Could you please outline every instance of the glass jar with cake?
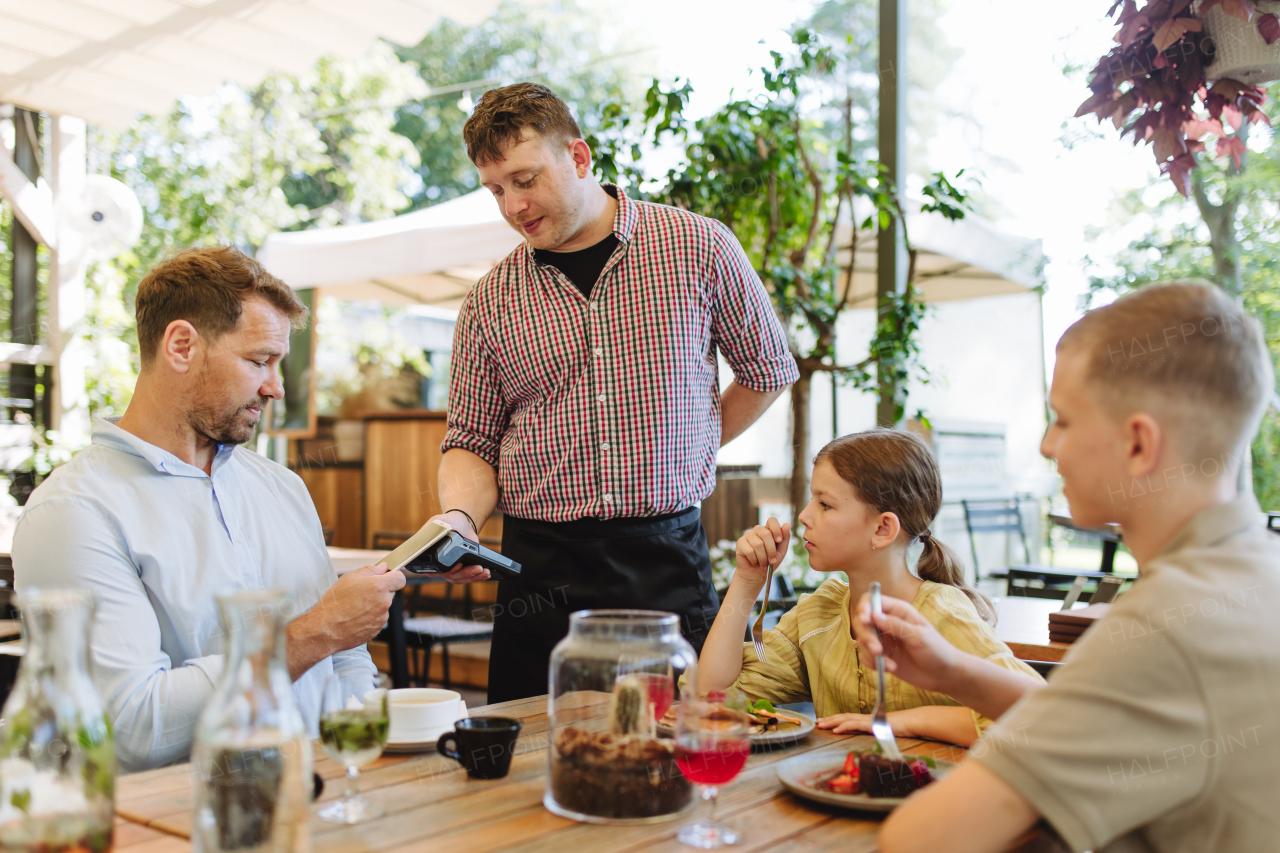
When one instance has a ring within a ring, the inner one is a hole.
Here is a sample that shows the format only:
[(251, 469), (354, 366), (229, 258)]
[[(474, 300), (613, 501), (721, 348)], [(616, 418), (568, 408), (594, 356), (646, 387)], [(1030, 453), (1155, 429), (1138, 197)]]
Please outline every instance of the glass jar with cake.
[(673, 702), (676, 681), (686, 672), (695, 679), (696, 653), (681, 635), (676, 614), (637, 610), (590, 610), (571, 613), (569, 634), (556, 646), (551, 659), (548, 708), (550, 727), (548, 784), (543, 804), (555, 814), (584, 822), (625, 824), (664, 821), (688, 811), (694, 800), (694, 787), (679, 769), (673, 730), (662, 722)]

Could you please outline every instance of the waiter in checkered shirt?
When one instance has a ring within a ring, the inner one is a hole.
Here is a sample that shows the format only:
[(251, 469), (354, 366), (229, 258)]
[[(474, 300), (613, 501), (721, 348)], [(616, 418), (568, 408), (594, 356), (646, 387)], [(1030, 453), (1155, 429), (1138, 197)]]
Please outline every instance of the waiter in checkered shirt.
[[(443, 519), (472, 540), (498, 505), (504, 513), (502, 552), (523, 565), (519, 579), (500, 581), (489, 670), (489, 702), (546, 694), (550, 652), (568, 630), (570, 612), (594, 608), (640, 608), (677, 613), (686, 638), (699, 650), (719, 608), (698, 504), (714, 490), (717, 449), (746, 430), (799, 375), (765, 291), (734, 235), (721, 223), (683, 210), (631, 199), (619, 187), (600, 184), (592, 174), (590, 150), (566, 104), (545, 86), (523, 83), (485, 92), (463, 129), (467, 152), (510, 226), (526, 240), (469, 291), (455, 328), (445, 440), (439, 482)], [(459, 565), (443, 576), (456, 584), (488, 579), (487, 569)], [(716, 353), (724, 354), (735, 380), (719, 393)]]

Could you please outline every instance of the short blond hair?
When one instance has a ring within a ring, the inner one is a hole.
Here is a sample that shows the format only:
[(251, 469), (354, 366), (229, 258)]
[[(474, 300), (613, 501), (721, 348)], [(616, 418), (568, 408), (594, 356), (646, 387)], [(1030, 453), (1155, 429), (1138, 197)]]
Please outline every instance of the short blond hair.
[(1212, 284), (1177, 283), (1149, 286), (1088, 313), (1065, 331), (1056, 348), (1082, 350), (1086, 356), (1086, 380), (1110, 413), (1121, 418), (1143, 409), (1168, 415), (1170, 433), (1182, 453), (1214, 458), (1241, 453), (1255, 434), (1274, 389), (1273, 364), (1262, 329), (1237, 300)]

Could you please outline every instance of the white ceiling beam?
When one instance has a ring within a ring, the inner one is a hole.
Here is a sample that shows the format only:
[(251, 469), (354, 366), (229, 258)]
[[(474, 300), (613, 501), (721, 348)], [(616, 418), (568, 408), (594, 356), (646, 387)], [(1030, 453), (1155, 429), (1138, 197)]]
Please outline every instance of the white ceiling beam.
[(0, 147), (0, 194), (12, 207), (14, 214), (35, 240), (51, 249), (56, 247), (54, 206), (52, 190), (42, 178), (33, 184), (15, 163), (6, 150)]

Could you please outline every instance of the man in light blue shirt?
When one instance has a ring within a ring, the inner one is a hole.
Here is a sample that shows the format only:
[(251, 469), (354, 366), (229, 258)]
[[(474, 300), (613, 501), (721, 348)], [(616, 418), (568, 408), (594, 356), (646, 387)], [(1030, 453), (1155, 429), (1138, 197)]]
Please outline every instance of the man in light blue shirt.
[(339, 673), (348, 696), (371, 688), (375, 669), (364, 646), (383, 626), (394, 592), (405, 584), (403, 575), (380, 566), (363, 568), (338, 579), (325, 549), (320, 522), (302, 481), (291, 471), (237, 445), (250, 439), (265, 404), (283, 396), (277, 364), (288, 351), (290, 328), (305, 321), (306, 311), (286, 285), (233, 247), (186, 250), (156, 266), (140, 283), (136, 305), (142, 368), (132, 400), (119, 423), (97, 422), (90, 446), (59, 468), (31, 496), (18, 523), (12, 548), (17, 587), (87, 587), (98, 596), (97, 618), (91, 632), (91, 674), (113, 720), (121, 769), (134, 771), (188, 759), (197, 718), (222, 670), (224, 641), (214, 597), (240, 588), (281, 588), (291, 593), (300, 615), (288, 625), (287, 659), (303, 716), (316, 736), (322, 686), (330, 673)]

